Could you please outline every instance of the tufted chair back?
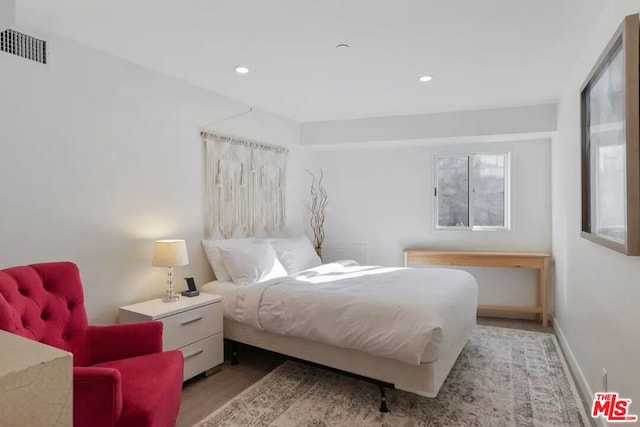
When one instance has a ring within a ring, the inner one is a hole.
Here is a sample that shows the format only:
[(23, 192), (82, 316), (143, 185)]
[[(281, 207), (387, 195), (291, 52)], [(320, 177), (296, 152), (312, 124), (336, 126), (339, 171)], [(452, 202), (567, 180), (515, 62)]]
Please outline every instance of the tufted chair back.
[(85, 309), (82, 285), (78, 268), (75, 264), (68, 262), (54, 262), (29, 265), (0, 270), (0, 329), (74, 353), (74, 366), (85, 366), (88, 362), (86, 339), (88, 323)]

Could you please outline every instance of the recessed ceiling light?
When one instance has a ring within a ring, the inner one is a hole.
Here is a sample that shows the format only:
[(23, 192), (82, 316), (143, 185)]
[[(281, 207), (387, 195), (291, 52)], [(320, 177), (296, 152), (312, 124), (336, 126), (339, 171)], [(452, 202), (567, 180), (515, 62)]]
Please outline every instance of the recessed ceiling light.
[(428, 82), (432, 80), (433, 78), (433, 76), (429, 75), (424, 75), (419, 78), (420, 82)]
[(239, 74), (245, 74), (249, 73), (249, 69), (247, 67), (243, 66), (237, 66), (236, 68), (235, 66), (235, 71)]

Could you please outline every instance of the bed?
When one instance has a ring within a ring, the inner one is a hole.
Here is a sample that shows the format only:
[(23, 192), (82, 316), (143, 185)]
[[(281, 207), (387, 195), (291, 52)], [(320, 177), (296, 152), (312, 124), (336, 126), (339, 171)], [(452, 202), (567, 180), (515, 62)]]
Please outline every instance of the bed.
[[(477, 283), (470, 274), (459, 270), (430, 268), (422, 269), (361, 266), (351, 260), (324, 264), (313, 258), (307, 246), (285, 244), (285, 251), (277, 241), (260, 242), (259, 249), (255, 242), (244, 238), (243, 249), (221, 250), (218, 256), (232, 274), (226, 277), (222, 274), (217, 274), (218, 279), (202, 286), (201, 291), (224, 296), (224, 337), (231, 341), (250, 345), (373, 380), (381, 384), (428, 397), (435, 397), (467, 341), (476, 322)], [(202, 241), (215, 272), (222, 273), (213, 261), (211, 250)], [(252, 267), (241, 274), (233, 274), (239, 264)], [(264, 255), (269, 249), (275, 247), (274, 254)], [(274, 255), (280, 265), (274, 267)], [(306, 254), (307, 260), (300, 261), (302, 254)], [(269, 271), (266, 276), (260, 276), (260, 272)], [(380, 387), (382, 394), (384, 407), (384, 388)]]

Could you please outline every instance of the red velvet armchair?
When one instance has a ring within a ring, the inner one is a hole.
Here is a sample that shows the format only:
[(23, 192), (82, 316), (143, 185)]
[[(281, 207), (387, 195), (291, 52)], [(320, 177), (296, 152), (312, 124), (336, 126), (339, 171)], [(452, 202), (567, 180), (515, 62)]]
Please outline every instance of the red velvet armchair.
[(74, 426), (108, 427), (161, 427), (174, 425), (179, 410), (183, 371), (183, 355), (178, 351), (162, 352), (162, 323), (158, 322), (105, 326), (88, 326), (81, 281), (77, 266), (69, 261), (16, 267), (0, 270), (0, 329), (62, 349), (73, 353), (74, 373), (73, 410)]

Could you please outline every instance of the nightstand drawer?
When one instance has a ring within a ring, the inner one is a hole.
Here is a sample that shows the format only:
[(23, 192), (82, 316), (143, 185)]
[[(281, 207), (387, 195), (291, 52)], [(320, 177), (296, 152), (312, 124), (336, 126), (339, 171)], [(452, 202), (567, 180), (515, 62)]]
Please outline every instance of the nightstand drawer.
[(183, 312), (167, 317), (160, 319), (164, 324), (163, 343), (163, 348), (166, 350), (177, 349), (216, 334), (222, 332), (222, 303), (214, 303)]
[(186, 380), (205, 371), (223, 363), (224, 359), (223, 350), (223, 334), (219, 333), (215, 335), (186, 346), (180, 349), (184, 357), (184, 375), (183, 379)]

